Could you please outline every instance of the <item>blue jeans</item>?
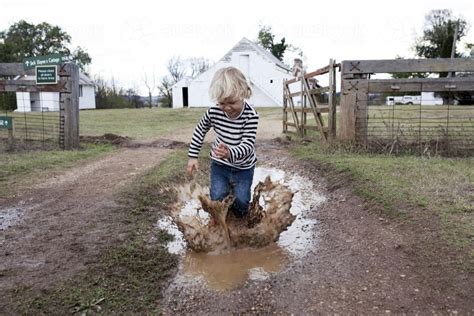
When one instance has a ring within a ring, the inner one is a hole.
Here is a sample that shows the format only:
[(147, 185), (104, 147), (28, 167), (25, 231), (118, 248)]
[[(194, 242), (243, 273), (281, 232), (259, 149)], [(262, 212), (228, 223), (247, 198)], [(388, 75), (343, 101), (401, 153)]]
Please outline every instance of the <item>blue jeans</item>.
[(251, 188), (254, 172), (254, 167), (247, 169), (239, 169), (212, 161), (211, 164), (211, 170), (210, 179), (211, 185), (210, 192), (211, 200), (220, 201), (230, 194), (234, 196), (235, 199), (231, 209), (237, 217), (243, 217), (247, 215), (251, 198)]

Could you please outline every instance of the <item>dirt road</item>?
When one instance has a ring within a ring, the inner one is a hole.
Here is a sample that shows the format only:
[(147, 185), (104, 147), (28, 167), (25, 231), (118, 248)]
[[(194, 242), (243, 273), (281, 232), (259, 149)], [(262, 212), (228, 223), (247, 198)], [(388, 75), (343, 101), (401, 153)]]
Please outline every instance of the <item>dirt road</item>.
[[(214, 291), (201, 282), (184, 285), (175, 279), (171, 280), (162, 302), (156, 302), (167, 314), (267, 313), (300, 314), (325, 313), (427, 313), (465, 314), (474, 313), (474, 301), (472, 295), (472, 275), (458, 270), (451, 264), (450, 252), (445, 248), (423, 250), (423, 240), (413, 230), (413, 225), (392, 222), (376, 213), (358, 197), (353, 194), (350, 180), (330, 176), (314, 165), (292, 159), (281, 142), (269, 140), (279, 135), (280, 127), (279, 121), (261, 123), (258, 148), (259, 158), (265, 165), (277, 167), (288, 172), (302, 175), (327, 196), (327, 201), (311, 211), (311, 217), (318, 222), (317, 228), (318, 242), (304, 257), (288, 261), (281, 272), (273, 274), (263, 280), (249, 280), (242, 285), (227, 291)], [(167, 140), (157, 140), (153, 146), (143, 145), (132, 148), (125, 148), (94, 161), (85, 162), (61, 174), (52, 173), (43, 179), (37, 179), (34, 186), (3, 203), (0, 208), (14, 214), (0, 232), (0, 287), (2, 292), (24, 286), (40, 289), (47, 288), (82, 271), (92, 264), (105, 246), (120, 242), (126, 227), (113, 211), (117, 207), (115, 194), (146, 170), (160, 162), (172, 149), (173, 143)], [(436, 239), (436, 223), (429, 223), (421, 229), (430, 230), (421, 237), (431, 236)], [(190, 130), (176, 133), (174, 141), (188, 141)]]

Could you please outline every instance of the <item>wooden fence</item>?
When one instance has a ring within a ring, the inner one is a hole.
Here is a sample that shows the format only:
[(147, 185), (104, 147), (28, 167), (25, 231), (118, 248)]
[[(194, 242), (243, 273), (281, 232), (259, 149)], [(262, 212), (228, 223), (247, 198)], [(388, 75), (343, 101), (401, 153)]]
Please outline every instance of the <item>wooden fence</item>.
[[(474, 59), (459, 59), (367, 60), (350, 60), (341, 62), (341, 93), (338, 134), (340, 139), (354, 141), (363, 145), (370, 145), (375, 143), (392, 151), (403, 144), (425, 151), (435, 148), (439, 152), (453, 153), (459, 150), (472, 154), (474, 150), (474, 105), (458, 105), (451, 103), (440, 105), (430, 105), (428, 100), (422, 100), (423, 94), (428, 92), (439, 95), (452, 95), (454, 100), (457, 95), (462, 93), (466, 94), (472, 98), (474, 90)], [(448, 73), (448, 77), (426, 78), (398, 79), (372, 79), (373, 75), (379, 73), (429, 73), (433, 74)], [(422, 95), (419, 104), (386, 104), (385, 99), (387, 95)]]
[[(33, 73), (25, 71), (22, 63), (0, 63), (0, 94), (3, 92), (59, 92), (59, 115), (55, 116), (50, 113), (46, 115), (38, 115), (38, 113), (24, 113), (20, 115), (17, 113), (7, 113), (4, 115), (13, 121), (13, 134), (9, 136), (9, 142), (13, 138), (15, 141), (36, 142), (40, 139), (45, 139), (45, 134), (54, 133), (49, 130), (53, 130), (55, 135), (51, 138), (56, 139), (60, 147), (64, 149), (73, 149), (79, 147), (79, 69), (77, 65), (72, 63), (68, 63), (59, 65), (58, 75), (59, 79), (57, 84), (39, 85), (33, 80), (11, 79)], [(57, 119), (57, 122), (49, 124), (49, 121)], [(19, 121), (17, 125), (15, 121)], [(14, 126), (18, 126), (17, 130)]]
[[(294, 128), (297, 133), (303, 137), (307, 135), (309, 131), (317, 131), (323, 142), (336, 137), (336, 68), (340, 66), (331, 59), (328, 65), (322, 68), (312, 72), (302, 74), (297, 78), (283, 81), (283, 133), (289, 132), (289, 127)], [(324, 75), (328, 82), (327, 86), (321, 86), (319, 83)], [(308, 121), (308, 112), (311, 118)]]

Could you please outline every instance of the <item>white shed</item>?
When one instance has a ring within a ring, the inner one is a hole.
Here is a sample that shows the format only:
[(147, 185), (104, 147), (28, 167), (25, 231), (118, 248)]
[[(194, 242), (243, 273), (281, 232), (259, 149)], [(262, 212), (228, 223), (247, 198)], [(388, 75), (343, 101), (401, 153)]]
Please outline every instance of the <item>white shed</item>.
[[(16, 92), (17, 104), (17, 112), (53, 111), (59, 111), (59, 92)], [(95, 98), (95, 84), (88, 76), (83, 73), (79, 73), (79, 109), (96, 109)], [(35, 75), (20, 78), (24, 80), (35, 80)]]
[(213, 103), (209, 98), (208, 91), (211, 80), (217, 70), (224, 67), (232, 66), (241, 70), (246, 77), (253, 91), (253, 95), (248, 101), (255, 106), (263, 107), (282, 106), (283, 102), (283, 95), (282, 91), (284, 79), (288, 79), (292, 77), (290, 69), (269, 52), (247, 38), (243, 38), (215, 64), (205, 72), (193, 79), (186, 78), (178, 82), (172, 87), (173, 97), (173, 108), (183, 108), (187, 103), (189, 107), (199, 107), (212, 105)]

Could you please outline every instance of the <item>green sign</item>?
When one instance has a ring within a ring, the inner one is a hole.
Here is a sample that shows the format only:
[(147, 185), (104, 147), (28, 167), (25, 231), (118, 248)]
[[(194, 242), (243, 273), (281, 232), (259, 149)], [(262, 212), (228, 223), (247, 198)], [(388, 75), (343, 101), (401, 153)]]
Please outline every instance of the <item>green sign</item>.
[(5, 129), (12, 130), (13, 128), (13, 121), (12, 117), (10, 117), (0, 116), (0, 129)]
[(63, 56), (60, 54), (49, 54), (51, 55), (38, 56), (26, 58), (23, 61), (24, 68), (25, 70), (34, 68), (37, 66), (52, 65), (56, 65), (69, 61), (67, 57)]
[(36, 84), (56, 84), (57, 82), (57, 66), (36, 66)]

